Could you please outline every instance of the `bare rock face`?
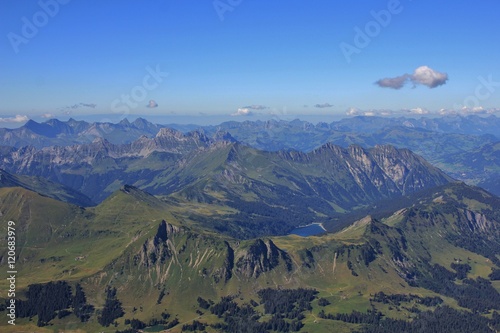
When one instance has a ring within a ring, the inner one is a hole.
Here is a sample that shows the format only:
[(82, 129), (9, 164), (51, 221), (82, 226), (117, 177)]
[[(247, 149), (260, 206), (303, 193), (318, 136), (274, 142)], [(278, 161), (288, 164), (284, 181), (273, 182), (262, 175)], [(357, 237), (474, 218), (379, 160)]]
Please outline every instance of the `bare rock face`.
[(233, 276), (234, 260), (234, 250), (226, 240), (225, 244), (226, 248), (226, 252), (224, 262), (222, 266), (214, 271), (213, 275), (212, 275), (215, 282), (217, 283), (220, 281), (228, 282), (232, 277)]
[(487, 219), (487, 218), (484, 214), (466, 209), (465, 208), (464, 213), (468, 229), (470, 229), (466, 231), (475, 232), (487, 234), (492, 234), (499, 229), (497, 224)]
[[(155, 152), (163, 152), (182, 155), (201, 149), (206, 149), (214, 145), (218, 139), (211, 139), (201, 132), (196, 131), (185, 134), (169, 128), (162, 128), (154, 138), (148, 138), (143, 135), (133, 142), (125, 144), (114, 144), (101, 137), (96, 137), (91, 143), (63, 146), (51, 146), (38, 149), (32, 146), (16, 148), (1, 147), (0, 154), (1, 154), (0, 167), (10, 172), (34, 175), (38, 175), (48, 168), (70, 168), (76, 165), (84, 164), (90, 167), (106, 159), (139, 158), (144, 158)], [(221, 136), (221, 140), (229, 137)]]
[(237, 272), (248, 278), (252, 277), (257, 278), (260, 274), (271, 271), (283, 263), (289, 272), (292, 268), (292, 262), (290, 256), (284, 251), (280, 249), (270, 240), (265, 241), (258, 239), (251, 245), (243, 256), (239, 258), (236, 264), (236, 268)]
[(172, 225), (164, 221), (162, 221), (159, 226), (156, 234), (153, 238), (148, 240), (143, 244), (141, 252), (138, 256), (138, 260), (140, 264), (146, 267), (152, 267), (158, 264), (163, 264), (174, 255), (175, 250), (168, 238), (181, 232), (180, 228)]
[(182, 275), (172, 275), (174, 270), (193, 273), (202, 279), (209, 278), (215, 283), (227, 283), (233, 276), (235, 253), (228, 241), (221, 242), (183, 228), (175, 226), (163, 220), (159, 225), (155, 235), (147, 239), (133, 257), (133, 265), (140, 271), (144, 278), (156, 283), (164, 283), (168, 281), (182, 281)]

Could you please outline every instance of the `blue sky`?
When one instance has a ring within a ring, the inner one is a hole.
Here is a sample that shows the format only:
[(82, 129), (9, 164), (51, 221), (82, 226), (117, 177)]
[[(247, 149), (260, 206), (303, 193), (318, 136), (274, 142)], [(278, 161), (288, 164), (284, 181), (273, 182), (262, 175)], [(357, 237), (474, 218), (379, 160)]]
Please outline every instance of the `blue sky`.
[[(495, 113), (500, 106), (500, 53), (498, 13), (500, 6), (497, 0), (469, 1), (392, 0), (388, 1), (307, 1), (213, 0), (111, 1), (51, 0), (29, 1), (4, 0), (0, 13), (0, 125), (32, 119), (40, 121), (45, 117), (84, 117), (94, 114), (120, 116), (132, 115), (199, 118), (215, 116), (250, 119), (265, 115), (303, 117), (318, 115), (326, 118), (360, 114), (418, 114), (454, 113)], [(398, 89), (378, 85), (377, 80), (400, 77), (404, 85)], [(429, 68), (424, 74), (437, 75), (437, 81), (423, 81), (413, 72), (422, 65)], [(375, 13), (382, 17), (378, 22)]]

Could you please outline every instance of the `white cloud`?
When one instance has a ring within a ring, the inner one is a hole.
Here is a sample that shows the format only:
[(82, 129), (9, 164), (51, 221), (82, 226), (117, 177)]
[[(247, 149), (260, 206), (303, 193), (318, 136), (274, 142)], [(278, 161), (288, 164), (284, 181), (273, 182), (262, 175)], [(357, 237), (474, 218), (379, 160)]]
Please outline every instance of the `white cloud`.
[(448, 79), (448, 74), (439, 72), (432, 69), (427, 66), (421, 66), (416, 69), (410, 79), (415, 83), (423, 84), (430, 88), (434, 88), (445, 84)]
[(42, 118), (49, 119), (54, 118), (56, 118), (54, 117), (56, 116), (51, 113), (45, 113), (39, 116)]
[(485, 107), (479, 106), (475, 106), (477, 107), (470, 108), (466, 108), (465, 111), (471, 113), (486, 113), (487, 110), (483, 108)]
[(413, 74), (404, 74), (400, 76), (389, 78), (384, 78), (377, 81), (376, 84), (381, 87), (385, 88), (400, 89), (408, 83), (410, 82), (416, 85), (424, 85), (430, 88), (435, 88), (439, 86), (443, 85), (447, 82), (448, 78), (448, 74), (439, 72), (434, 70), (427, 66), (421, 66), (415, 69)]
[(347, 109), (345, 114), (348, 116), (390, 116), (394, 114), (394, 112), (390, 110), (386, 109), (377, 109), (363, 110), (353, 107), (349, 107), (351, 108)]
[(495, 108), (489, 108), (489, 109), (482, 107), (484, 106), (467, 107), (465, 106), (461, 108), (460, 113), (467, 114), (492, 114), (498, 112), (499, 109)]
[(25, 115), (15, 115), (17, 116), (13, 117), (0, 118), (0, 123), (19, 123), (26, 122), (30, 119)]
[(156, 101), (152, 100), (150, 100), (147, 106), (149, 108), (154, 108), (158, 107), (158, 103)]
[(238, 108), (238, 110), (234, 113), (230, 115), (232, 116), (249, 116), (253, 115), (253, 112), (248, 108)]
[(429, 110), (422, 108), (419, 107), (411, 109), (408, 111), (413, 114), (417, 114), (422, 115), (428, 114), (430, 113)]
[(456, 109), (445, 109), (443, 108), (438, 111), (438, 114), (443, 115), (469, 115), (473, 114), (480, 115), (486, 115), (500, 113), (500, 108), (486, 108), (482, 106), (469, 107), (463, 106), (463, 107)]
[(351, 116), (355, 116), (360, 115), (360, 110), (356, 108), (352, 107), (351, 106), (348, 110), (347, 108), (346, 115)]

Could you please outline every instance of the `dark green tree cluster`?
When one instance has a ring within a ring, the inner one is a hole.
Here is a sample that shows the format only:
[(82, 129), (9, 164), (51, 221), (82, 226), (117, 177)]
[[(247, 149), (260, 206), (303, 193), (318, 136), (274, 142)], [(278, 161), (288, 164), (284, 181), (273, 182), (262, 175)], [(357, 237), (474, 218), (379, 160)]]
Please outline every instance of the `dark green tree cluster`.
[(448, 332), (459, 333), (482, 332), (494, 332), (494, 330), (500, 328), (500, 316), (495, 311), (491, 319), (466, 311), (459, 311), (446, 306), (439, 306), (433, 311), (417, 312), (416, 318), (411, 321), (399, 320), (388, 318), (384, 318), (382, 314), (378, 312), (370, 311), (366, 313), (362, 313), (355, 311), (349, 314), (326, 314), (323, 309), (319, 314), (320, 318), (331, 320), (338, 320), (349, 323), (358, 324), (362, 324), (362, 329), (356, 333), (381, 333), (394, 332), (417, 333), (441, 333)]
[(283, 315), (276, 313), (268, 321), (260, 322), (261, 315), (255, 311), (253, 307), (247, 304), (240, 307), (239, 305), (234, 306), (232, 300), (230, 306), (219, 306), (218, 309), (225, 307), (231, 309), (222, 315), (224, 322), (210, 326), (213, 328), (226, 333), (268, 333), (269, 331), (280, 332), (288, 332), (299, 331), (303, 326), (301, 321), (302, 317), (289, 320)]
[(201, 297), (198, 297), (197, 300), (199, 307), (206, 310), (207, 309), (209, 309), (211, 304), (206, 300)]
[(166, 294), (165, 292), (165, 288), (163, 288), (160, 292), (157, 300), (157, 304), (161, 304), (163, 298)]
[(475, 233), (465, 233), (456, 235), (452, 234), (449, 234), (446, 239), (456, 246), (466, 249), (470, 251), (481, 255), (491, 260), (495, 265), (500, 266), (500, 260), (497, 255), (500, 251), (500, 243), (495, 239), (491, 239), (479, 234)]
[(348, 314), (344, 313), (330, 314), (326, 314), (324, 310), (321, 310), (318, 316), (323, 319), (336, 320), (354, 324), (375, 324), (379, 323), (382, 317), (382, 314), (378, 312), (370, 311), (366, 313), (362, 313), (357, 311), (353, 311), (352, 313)]
[(457, 300), (459, 306), (467, 308), (477, 312), (487, 312), (493, 309), (500, 309), (500, 295), (492, 285), (490, 281), (480, 277), (475, 280), (471, 279), (464, 279), (461, 284), (456, 284), (454, 281), (459, 273), (455, 273), (448, 270), (442, 266), (435, 264), (423, 271), (414, 272), (417, 277), (418, 286), (428, 289), (446, 296), (451, 297)]
[(17, 317), (32, 317), (36, 315), (38, 316), (37, 326), (46, 326), (50, 321), (56, 317), (56, 311), (67, 309), (71, 306), (72, 298), (71, 286), (66, 281), (59, 281), (57, 282), (50, 282), (46, 284), (38, 284), (30, 285), (25, 294), (27, 299), (26, 301), (18, 300), (16, 301), (17, 307)]
[(455, 262), (451, 264), (451, 268), (456, 271), (456, 278), (460, 280), (467, 278), (467, 275), (471, 270), (472, 269), (470, 265), (466, 263), (465, 264), (459, 263), (455, 263)]
[(496, 281), (500, 280), (500, 269), (495, 269), (495, 268), (491, 271), (493, 272), (488, 275), (490, 276), (488, 276), (491, 281)]
[[(208, 305), (212, 314), (214, 314), (223, 319), (223, 323), (209, 325), (218, 331), (229, 333), (267, 333), (271, 331), (276, 332), (293, 332), (298, 331), (304, 326), (301, 320), (305, 318), (303, 312), (307, 310), (312, 310), (311, 302), (316, 298), (317, 291), (310, 289), (293, 289), (277, 290), (269, 288), (258, 291), (260, 303), (264, 305), (265, 313), (272, 315), (271, 319), (264, 321), (260, 321), (261, 315), (253, 308), (259, 305), (256, 301), (251, 300), (251, 304), (238, 305), (231, 296), (222, 297), (220, 301), (215, 304), (200, 297), (197, 300), (200, 308), (204, 308)], [(204, 330), (201, 322), (194, 322), (183, 326), (184, 331)]]
[(375, 293), (371, 299), (372, 301), (387, 304), (393, 304), (397, 306), (400, 306), (402, 302), (414, 302), (428, 307), (435, 306), (442, 304), (443, 300), (439, 297), (421, 297), (417, 295), (409, 294), (394, 294), (388, 295), (383, 292)]
[(233, 301), (234, 298), (230, 296), (225, 296), (227, 297), (222, 297), (220, 302), (213, 305), (210, 309), (211, 313), (216, 315), (220, 318), (222, 318), (224, 314), (225, 315), (235, 315), (236, 313), (239, 309), (239, 307), (237, 303)]
[(318, 305), (323, 307), (332, 304), (325, 298), (319, 298), (318, 301)]
[(143, 330), (144, 328), (156, 326), (163, 330), (167, 330), (179, 324), (179, 320), (175, 317), (171, 322), (167, 320), (172, 316), (166, 312), (161, 312), (161, 319), (153, 318), (146, 323), (138, 319), (133, 318), (131, 319), (125, 319), (125, 325), (130, 325), (130, 328), (125, 330), (121, 332), (117, 331), (117, 333), (126, 333), (130, 332), (134, 333)]
[(358, 276), (360, 275), (356, 272), (355, 272), (353, 264), (349, 259), (347, 262), (347, 266), (349, 270), (350, 270), (352, 275), (357, 277)]
[(112, 323), (118, 318), (123, 316), (125, 314), (123, 310), (121, 302), (117, 299), (116, 292), (116, 288), (106, 287), (106, 298), (104, 306), (101, 312), (100, 316), (98, 316), (98, 322), (103, 326), (108, 327)]
[(46, 326), (56, 316), (61, 319), (72, 313), (68, 310), (72, 307), (75, 315), (83, 321), (88, 320), (92, 314), (94, 310), (93, 306), (86, 303), (85, 293), (79, 284), (76, 287), (76, 292), (73, 297), (71, 286), (65, 281), (58, 281), (56, 282), (50, 282), (46, 284), (34, 284), (29, 286), (25, 294), (27, 300), (16, 300), (17, 309), (17, 316), (20, 318), (38, 316), (37, 326)]
[(464, 311), (458, 311), (446, 306), (439, 307), (434, 311), (427, 311), (419, 313), (416, 318), (411, 321), (397, 320), (387, 318), (383, 319), (376, 323), (367, 325), (358, 333), (379, 333), (394, 332), (417, 333), (425, 332), (426, 333), (441, 333), (448, 332), (459, 333), (482, 332), (494, 332), (492, 329), (495, 322), (479, 315)]
[(132, 329), (138, 330), (143, 329), (147, 326), (145, 323), (140, 320), (136, 319), (126, 319), (125, 322), (126, 325), (130, 325)]
[(186, 324), (182, 326), (182, 331), (204, 331), (207, 325), (196, 320), (190, 324)]
[(302, 312), (308, 310), (312, 310), (311, 302), (315, 299), (315, 297), (318, 292), (312, 289), (305, 289), (301, 288), (297, 289), (289, 289), (279, 290), (269, 288), (258, 291), (258, 295), (261, 300), (261, 304), (264, 304), (264, 310), (266, 314), (285, 314), (287, 318), (292, 319), (296, 318)]
[(83, 289), (80, 284), (76, 284), (76, 290), (75, 295), (73, 298), (73, 311), (76, 316), (83, 322), (88, 321), (91, 316), (94, 312), (94, 306), (88, 303)]

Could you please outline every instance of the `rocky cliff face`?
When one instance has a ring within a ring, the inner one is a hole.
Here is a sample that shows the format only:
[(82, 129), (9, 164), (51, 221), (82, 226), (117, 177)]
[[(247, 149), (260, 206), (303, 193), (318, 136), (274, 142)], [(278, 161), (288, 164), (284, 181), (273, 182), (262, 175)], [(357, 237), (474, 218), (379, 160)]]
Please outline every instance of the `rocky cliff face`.
[(258, 239), (247, 250), (236, 262), (236, 271), (240, 274), (248, 278), (252, 277), (256, 278), (263, 273), (271, 271), (282, 264), (286, 267), (287, 271), (291, 271), (292, 267), (292, 261), (289, 255), (284, 251), (280, 249), (270, 240), (265, 241)]
[[(12, 173), (44, 177), (50, 180), (61, 183), (83, 193), (96, 202), (100, 202), (121, 185), (134, 183), (145, 177), (150, 179), (157, 173), (169, 168), (180, 168), (181, 158), (197, 150), (208, 150), (217, 144), (215, 140), (209, 138), (202, 133), (194, 132), (186, 134), (170, 129), (161, 129), (154, 138), (141, 137), (137, 140), (129, 144), (114, 144), (98, 136), (92, 143), (68, 146), (52, 146), (39, 149), (32, 146), (19, 148), (1, 147), (0, 152), (0, 167)], [(147, 162), (140, 164), (140, 160), (149, 159), (155, 160), (154, 165)], [(133, 162), (139, 163), (130, 174), (128, 170)], [(106, 188), (115, 181), (119, 182), (118, 187)], [(151, 154), (163, 154), (158, 160)], [(142, 169), (152, 169), (156, 169), (152, 172), (143, 172)]]
[(164, 128), (159, 131), (156, 137), (150, 139), (144, 136), (129, 144), (114, 144), (105, 139), (99, 137), (95, 139), (90, 143), (86, 144), (67, 146), (53, 146), (37, 149), (31, 146), (17, 149), (13, 149), (9, 152), (4, 150), (2, 157), (2, 164), (9, 164), (20, 172), (29, 172), (32, 164), (43, 165), (64, 165), (76, 163), (80, 164), (82, 163), (91, 164), (100, 159), (107, 158), (117, 159), (131, 157), (143, 158), (148, 156), (153, 152), (165, 152), (177, 154), (185, 154), (197, 149), (203, 148), (207, 148), (213, 141), (204, 135), (196, 132), (184, 135), (180, 132)]
[(218, 268), (213, 271), (213, 277), (215, 282), (217, 283), (220, 281), (227, 282), (231, 279), (233, 275), (234, 261), (235, 257), (234, 250), (228, 242), (224, 242), (225, 246), (225, 256), (223, 264)]
[(169, 238), (171, 238), (175, 235), (180, 233), (182, 229), (162, 221), (159, 226), (156, 234), (152, 239), (148, 239), (143, 245), (140, 253), (136, 256), (135, 261), (141, 265), (150, 268), (155, 266), (164, 264), (167, 260), (172, 258), (176, 250)]
[(426, 188), (446, 183), (452, 179), (417, 155), (406, 149), (396, 149), (395, 147), (386, 145), (378, 145), (370, 149), (365, 149), (356, 145), (352, 145), (345, 149), (331, 144), (327, 144), (310, 153), (315, 157), (322, 159), (329, 159), (328, 162), (340, 171), (348, 171), (348, 176), (352, 178), (365, 192), (374, 193), (378, 192), (388, 196), (396, 194), (408, 194)]
[(213, 238), (206, 238), (163, 221), (162, 220), (154, 237), (147, 239), (142, 246), (139, 252), (135, 254), (133, 261), (136, 266), (146, 268), (150, 279), (154, 279), (154, 276), (161, 281), (167, 279), (177, 267), (182, 272), (195, 271), (197, 275), (209, 277), (216, 283), (226, 283), (235, 275), (246, 278), (258, 278), (261, 274), (272, 271), (282, 266), (288, 273), (293, 267), (291, 257), (284, 251), (280, 249), (270, 240), (257, 239), (246, 248), (235, 251), (234, 246), (238, 247), (240, 244), (232, 245), (228, 241), (213, 243)]
[(141, 273), (143, 279), (147, 279), (154, 283), (163, 283), (169, 279), (180, 279), (179, 283), (183, 281), (182, 275), (197, 276), (204, 279), (208, 278), (215, 283), (226, 283), (236, 275), (247, 278), (256, 278), (265, 272), (269, 272), (281, 266), (290, 271), (292, 267), (292, 262), (290, 257), (287, 253), (280, 249), (270, 240), (264, 241), (260, 239), (256, 240), (247, 248), (243, 250), (234, 250), (240, 246), (239, 242), (231, 245), (228, 241), (221, 241), (216, 238), (204, 236), (162, 221), (158, 227), (156, 234), (144, 242), (139, 251), (135, 253), (130, 261)]

